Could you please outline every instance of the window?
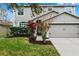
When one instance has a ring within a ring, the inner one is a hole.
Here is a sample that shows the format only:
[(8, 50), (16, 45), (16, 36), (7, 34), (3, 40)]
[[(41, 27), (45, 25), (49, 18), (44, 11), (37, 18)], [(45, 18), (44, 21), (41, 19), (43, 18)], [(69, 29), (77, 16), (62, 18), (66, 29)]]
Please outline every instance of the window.
[(49, 11), (48, 10), (48, 8), (46, 7), (42, 7), (43, 12)]
[(50, 7), (49, 6), (48, 11), (52, 11), (52, 8)]
[(18, 15), (24, 15), (24, 11), (23, 13), (24, 9), (19, 8), (18, 11)]
[(70, 7), (65, 7), (65, 12), (70, 12), (71, 13), (72, 12)]
[(43, 12), (46, 12), (46, 9), (43, 9)]
[(28, 23), (24, 22), (20, 22), (20, 27), (26, 27), (26, 24)]

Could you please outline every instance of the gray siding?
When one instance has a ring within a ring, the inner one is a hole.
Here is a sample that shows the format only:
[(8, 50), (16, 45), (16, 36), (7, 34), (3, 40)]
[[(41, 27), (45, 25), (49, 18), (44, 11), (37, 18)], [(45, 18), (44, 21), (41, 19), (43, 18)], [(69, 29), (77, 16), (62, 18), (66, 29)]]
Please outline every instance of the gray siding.
[(74, 23), (72, 22), (76, 23), (74, 22), (79, 22), (79, 18), (74, 17), (68, 14), (64, 14), (60, 15), (51, 19), (50, 18), (50, 22), (57, 23)]

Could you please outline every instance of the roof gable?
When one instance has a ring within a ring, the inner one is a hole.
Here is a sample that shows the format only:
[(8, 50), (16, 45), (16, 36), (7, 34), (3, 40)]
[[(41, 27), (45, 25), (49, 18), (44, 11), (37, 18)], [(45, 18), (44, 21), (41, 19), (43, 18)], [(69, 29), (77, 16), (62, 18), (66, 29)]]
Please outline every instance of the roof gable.
[[(79, 19), (79, 17), (73, 14), (65, 12), (64, 12), (60, 14), (55, 16), (56, 17), (61, 16), (59, 15), (66, 14), (72, 16)], [(53, 16), (53, 18), (54, 18), (54, 17)]]
[(40, 15), (39, 16), (32, 19), (33, 20), (34, 20), (41, 17), (51, 13), (53, 13), (53, 12), (58, 14), (59, 13), (55, 11), (51, 11), (44, 14)]
[(62, 13), (57, 15), (48, 19), (47, 20), (57, 17), (63, 14), (66, 14), (74, 17), (79, 19), (79, 17), (75, 15), (65, 12)]

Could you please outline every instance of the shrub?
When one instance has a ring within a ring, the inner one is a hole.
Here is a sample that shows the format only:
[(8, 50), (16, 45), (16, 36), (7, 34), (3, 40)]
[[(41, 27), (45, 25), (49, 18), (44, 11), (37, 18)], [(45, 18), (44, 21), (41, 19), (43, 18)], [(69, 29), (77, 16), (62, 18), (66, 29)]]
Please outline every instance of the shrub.
[(10, 35), (15, 36), (28, 36), (29, 34), (28, 33), (28, 29), (23, 27), (11, 27), (10, 30)]

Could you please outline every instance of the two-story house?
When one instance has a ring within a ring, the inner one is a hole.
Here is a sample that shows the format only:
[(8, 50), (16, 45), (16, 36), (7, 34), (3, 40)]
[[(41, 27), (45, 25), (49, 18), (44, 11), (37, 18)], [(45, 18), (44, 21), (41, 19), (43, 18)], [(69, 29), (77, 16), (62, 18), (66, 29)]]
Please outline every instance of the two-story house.
[[(27, 6), (18, 6), (21, 8), (17, 9), (17, 7), (13, 12), (13, 26), (18, 26), (16, 27), (23, 25), (23, 26), (27, 24), (25, 23), (29, 21), (27, 20), (37, 19), (38, 21), (38, 18), (42, 20), (44, 19), (44, 20), (49, 18), (52, 17), (53, 14), (53, 16), (61, 13), (66, 12), (70, 13), (75, 14), (75, 6), (73, 5), (40, 5), (43, 11), (42, 12), (40, 15), (37, 15), (33, 16), (32, 13), (31, 8), (28, 4)], [(52, 13), (52, 11), (53, 11), (53, 12)]]

